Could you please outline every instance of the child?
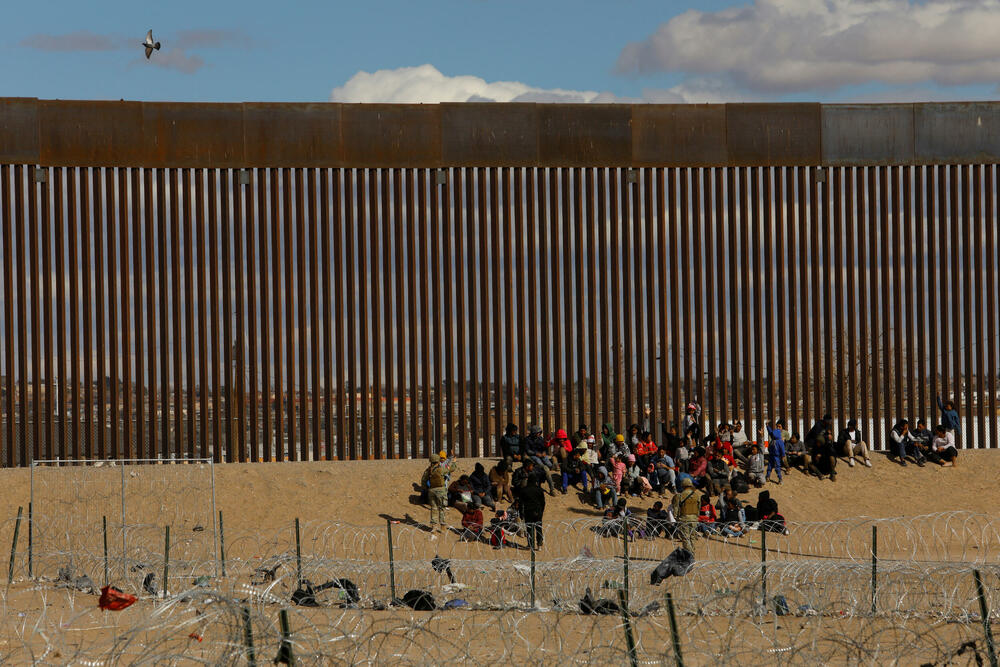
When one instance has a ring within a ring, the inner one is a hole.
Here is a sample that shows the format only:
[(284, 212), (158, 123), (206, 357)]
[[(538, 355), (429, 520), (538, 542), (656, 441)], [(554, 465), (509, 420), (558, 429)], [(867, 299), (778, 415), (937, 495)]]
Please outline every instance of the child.
[(748, 457), (747, 472), (748, 481), (756, 488), (760, 488), (764, 485), (765, 479), (765, 464), (764, 457), (758, 445), (754, 444), (750, 446), (750, 453)]
[(715, 534), (717, 531), (716, 521), (717, 517), (715, 509), (708, 494), (701, 495), (698, 525), (698, 530), (705, 535)]

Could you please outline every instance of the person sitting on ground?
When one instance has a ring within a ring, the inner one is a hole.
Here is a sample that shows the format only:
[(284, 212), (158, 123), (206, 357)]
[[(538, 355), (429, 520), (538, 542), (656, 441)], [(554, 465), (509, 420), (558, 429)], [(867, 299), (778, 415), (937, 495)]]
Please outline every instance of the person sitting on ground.
[(577, 448), (581, 442), (585, 442), (589, 434), (588, 426), (586, 424), (582, 424), (577, 431), (574, 432), (570, 437), (570, 441), (573, 449)]
[(478, 541), (482, 533), (484, 525), (484, 519), (482, 510), (477, 507), (466, 506), (461, 520), (462, 530), (461, 539), (464, 541)]
[(678, 467), (678, 471), (688, 473), (690, 469), (690, 461), (692, 450), (692, 446), (688, 437), (685, 436), (680, 438), (680, 444), (676, 449), (674, 455), (674, 459)]
[(558, 467), (565, 463), (573, 449), (573, 444), (564, 429), (558, 429), (555, 435), (548, 441), (549, 455), (556, 463), (557, 468), (554, 472), (558, 472)]
[(711, 535), (717, 533), (717, 528), (716, 524), (717, 516), (714, 506), (712, 504), (710, 494), (701, 494), (698, 523), (697, 529), (704, 535)]
[(924, 460), (928, 460), (931, 453), (932, 453), (931, 444), (934, 434), (931, 429), (927, 428), (926, 423), (923, 419), (917, 419), (915, 428), (910, 432), (911, 442), (911, 446), (914, 451), (915, 456), (917, 451)]
[(676, 466), (674, 461), (668, 453), (666, 448), (661, 446), (651, 462), (652, 470), (650, 474), (650, 481), (652, 486), (661, 496), (667, 491), (673, 493), (676, 487)]
[(822, 431), (814, 438), (810, 454), (809, 472), (821, 479), (828, 475), (831, 482), (836, 482), (836, 466), (837, 460), (834, 442), (831, 429)]
[(712, 485), (711, 479), (708, 472), (708, 462), (704, 450), (700, 447), (696, 447), (693, 451), (690, 459), (688, 473), (694, 482), (695, 487), (703, 489), (710, 489)]
[(625, 441), (629, 451), (628, 453), (633, 453), (640, 440), (641, 429), (639, 424), (634, 423), (629, 426), (628, 432), (625, 437)]
[(754, 442), (750, 447), (746, 471), (748, 482), (756, 488), (761, 488), (764, 484), (766, 480), (765, 471), (765, 456), (761, 453), (759, 445)]
[(563, 494), (567, 494), (568, 486), (580, 482), (584, 493), (588, 493), (588, 473), (589, 467), (584, 461), (582, 457), (583, 453), (587, 451), (587, 443), (582, 441), (573, 452), (562, 469), (562, 480), (561, 489)]
[(728, 439), (724, 439), (718, 435), (713, 439), (707, 451), (707, 455), (710, 461), (716, 458), (721, 458), (725, 460), (730, 467), (735, 467), (736, 465), (732, 446)]
[(894, 425), (889, 434), (891, 449), (891, 453), (899, 464), (904, 467), (906, 466), (906, 449), (910, 441), (908, 420), (902, 418)]
[(816, 441), (828, 430), (832, 428), (833, 424), (831, 415), (827, 412), (821, 419), (817, 420), (807, 433), (804, 439), (805, 447), (812, 449)]
[(704, 487), (707, 492), (713, 495), (717, 495), (722, 486), (729, 483), (733, 473), (733, 469), (726, 458), (720, 457), (715, 457), (708, 460), (708, 464), (706, 468), (708, 475), (709, 485)]
[(646, 533), (648, 538), (653, 538), (662, 535), (668, 538), (673, 537), (674, 529), (675, 519), (670, 509), (664, 509), (664, 505), (662, 501), (656, 501), (651, 508), (647, 509)]
[(936, 426), (934, 438), (932, 439), (931, 452), (937, 462), (944, 467), (954, 467), (957, 463), (958, 450), (955, 444), (954, 434), (946, 429), (943, 424)]
[(665, 422), (661, 422), (661, 431), (663, 436), (662, 443), (666, 448), (671, 457), (676, 459), (677, 449), (682, 445), (681, 437), (678, 433), (677, 426), (672, 423), (668, 426)]
[(937, 403), (942, 415), (941, 417), (944, 428), (953, 435), (953, 438), (956, 443), (961, 434), (961, 422), (957, 411), (952, 400), (942, 401), (940, 394), (937, 398)]
[(471, 483), (473, 492), (473, 504), (477, 507), (486, 506), (495, 509), (495, 502), (492, 492), (492, 485), (488, 476), (482, 463), (476, 462), (473, 473), (468, 476)]
[(622, 536), (629, 528), (631, 520), (631, 513), (624, 498), (619, 498), (613, 506), (609, 506), (605, 512), (601, 525), (597, 529), (599, 534), (605, 536)]
[(648, 431), (643, 431), (640, 435), (640, 440), (636, 447), (635, 455), (638, 463), (644, 471), (647, 469), (652, 459), (658, 450), (657, 446), (652, 439), (652, 434)]
[(481, 500), (474, 495), (472, 484), (468, 475), (463, 474), (448, 486), (448, 505), (461, 509), (459, 503), (473, 507), (481, 507)]
[(625, 475), (625, 480), (627, 480), (628, 491), (630, 495), (641, 497), (652, 497), (652, 486), (646, 475), (645, 469), (641, 467), (635, 455), (629, 455), (626, 460), (628, 466)]
[[(785, 469), (797, 468), (803, 470), (807, 468), (807, 458), (804, 445), (797, 433), (791, 433), (785, 441), (786, 454)], [(787, 431), (783, 431), (783, 434)]]
[(617, 434), (612, 448), (609, 449), (609, 453), (605, 459), (606, 462), (610, 462), (612, 458), (619, 457), (624, 457), (631, 453), (631, 451), (628, 445), (626, 435), (622, 434)]
[(750, 443), (741, 420), (737, 419), (733, 423), (730, 430), (730, 438), (734, 457), (738, 464), (745, 464), (749, 453)]
[(718, 516), (717, 524), (722, 534), (728, 538), (738, 538), (746, 534), (745, 517), (741, 502), (731, 488), (725, 488), (717, 504)]
[(608, 448), (613, 446), (617, 433), (612, 423), (608, 422), (602, 425), (599, 447), (600, 450), (604, 451)]
[(518, 433), (518, 426), (512, 423), (507, 425), (505, 433), (500, 438), (499, 444), (501, 455), (506, 461), (508, 465), (521, 461), (524, 452), (523, 447), (523, 440)]
[(605, 506), (617, 504), (618, 496), (615, 483), (610, 477), (607, 470), (604, 466), (599, 466), (596, 472), (593, 490), (594, 494), (595, 504), (598, 509), (603, 509)]
[(586, 448), (582, 450), (582, 459), (590, 476), (593, 477), (593, 471), (600, 462), (600, 457), (595, 437), (591, 435), (586, 439)]
[(855, 464), (855, 457), (860, 455), (865, 466), (871, 467), (871, 463), (869, 458), (867, 445), (864, 440), (856, 419), (849, 419), (845, 428), (842, 430), (838, 439), (838, 449), (842, 456), (847, 457), (849, 466), (853, 467)]
[(511, 488), (511, 476), (509, 466), (505, 460), (501, 460), (490, 470), (489, 479), (493, 496), (496, 502), (502, 502), (505, 498), (509, 503), (514, 500)]

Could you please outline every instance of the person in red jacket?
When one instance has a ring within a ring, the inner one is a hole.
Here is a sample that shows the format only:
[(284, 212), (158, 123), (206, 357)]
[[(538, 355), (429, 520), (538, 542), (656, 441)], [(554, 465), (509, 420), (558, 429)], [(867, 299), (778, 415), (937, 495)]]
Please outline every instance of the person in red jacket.
[(716, 511), (711, 501), (711, 497), (707, 494), (703, 494), (701, 497), (698, 522), (698, 531), (706, 535), (716, 534), (717, 530), (716, 522), (717, 518)]

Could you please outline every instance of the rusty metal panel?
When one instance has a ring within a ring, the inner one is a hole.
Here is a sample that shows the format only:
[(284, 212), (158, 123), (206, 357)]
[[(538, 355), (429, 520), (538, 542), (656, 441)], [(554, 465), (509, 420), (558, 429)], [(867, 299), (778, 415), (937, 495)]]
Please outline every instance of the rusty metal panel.
[(996, 282), (997, 278), (996, 247), (996, 177), (997, 169), (996, 165), (987, 165), (985, 176), (985, 207), (983, 224), (985, 228), (985, 241), (984, 250), (986, 254), (984, 263), (986, 286), (986, 306), (985, 311), (987, 316), (986, 339), (986, 363), (984, 367), (987, 377), (988, 407), (990, 420), (990, 442), (992, 447), (999, 447), (998, 436), (997, 371), (1000, 360), (997, 353), (997, 341), (998, 335), (997, 320)]
[[(928, 278), (927, 245), (927, 222), (925, 214), (925, 187), (926, 167), (917, 166), (912, 168), (914, 173), (913, 188), (914, 214), (913, 218), (914, 226), (911, 237), (915, 242), (915, 272), (916, 288), (915, 301), (916, 313), (928, 313), (926, 304)], [(917, 416), (929, 421), (930, 413), (927, 392), (928, 381), (927, 372), (933, 368), (928, 361), (928, 326), (916, 326), (917, 339), (916, 372), (914, 379), (917, 383)]]
[(685, 104), (652, 105), (638, 104), (632, 106), (632, 166), (668, 166), (707, 167), (727, 164), (728, 158), (726, 127), (726, 106), (721, 104), (690, 105)]
[[(234, 247), (233, 254), (234, 263), (233, 270), (235, 303), (235, 336), (234, 340), (235, 358), (231, 360), (233, 368), (234, 385), (230, 391), (236, 395), (236, 409), (235, 426), (237, 433), (236, 460), (244, 462), (248, 461), (246, 445), (247, 428), (246, 401), (248, 395), (252, 396), (255, 384), (244, 385), (246, 375), (246, 359), (245, 355), (248, 321), (245, 315), (245, 303), (247, 292), (245, 278), (251, 276), (253, 271), (252, 256), (244, 258), (244, 237), (248, 249), (253, 247), (252, 201), (249, 196), (249, 184), (241, 186), (239, 175), (230, 171), (227, 189), (232, 192), (234, 212), (233, 221)], [(250, 437), (254, 439), (257, 428), (256, 419), (249, 420)], [(251, 319), (250, 331), (254, 329)], [(252, 281), (249, 293), (252, 294)], [(251, 406), (251, 413), (255, 415)]]
[[(474, 410), (475, 382), (467, 383), (468, 378), (475, 376), (475, 346), (468, 343), (466, 327), (468, 320), (466, 307), (472, 298), (469, 282), (466, 278), (466, 270), (473, 276), (466, 236), (472, 237), (470, 224), (471, 198), (471, 180), (468, 169), (455, 169), (453, 174), (456, 199), (455, 203), (456, 289), (457, 349), (462, 352), (458, 355), (459, 393), (459, 456), (469, 457), (470, 430), (474, 435), (475, 429), (470, 415)], [(405, 375), (402, 365), (405, 361), (405, 353), (400, 349), (400, 383), (403, 387)], [(397, 285), (397, 298), (401, 305), (403, 300), (402, 281), (401, 277)], [(400, 252), (397, 248), (397, 267), (401, 267)], [(401, 404), (400, 410), (405, 411), (405, 404)], [(399, 343), (404, 343), (401, 335)]]
[(195, 303), (196, 299), (194, 239), (194, 219), (192, 201), (192, 172), (187, 170), (174, 170), (174, 183), (179, 192), (183, 227), (184, 249), (185, 327), (185, 340), (187, 407), (186, 455), (194, 458), (197, 428), (198, 408), (196, 401), (196, 389), (199, 385), (195, 362), (196, 352), (200, 347), (195, 335)]
[(365, 459), (384, 458), (382, 436), (381, 350), (379, 335), (380, 329), (377, 323), (380, 312), (378, 270), (379, 221), (378, 200), (378, 193), (380, 182), (378, 170), (367, 170), (367, 195), (368, 199), (367, 232), (367, 249), (370, 254), (368, 262), (367, 287), (370, 294), (370, 310), (367, 318), (371, 323), (369, 330), (371, 338), (371, 354), (362, 358), (371, 360), (371, 386), (372, 442)]
[[(84, 398), (83, 418), (84, 430), (81, 456), (88, 459), (95, 458), (93, 436), (95, 427), (94, 418), (94, 369), (92, 361), (95, 357), (93, 345), (93, 333), (95, 326), (93, 318), (97, 300), (94, 296), (94, 285), (95, 271), (92, 271), (91, 248), (92, 227), (90, 197), (90, 169), (82, 169), (77, 172), (76, 180), (79, 190), (81, 264), (84, 269), (81, 276), (82, 288), (82, 346)], [(103, 428), (103, 419), (99, 417), (97, 421), (99, 428)], [(99, 242), (94, 244), (98, 251), (101, 247)], [(104, 324), (99, 315), (97, 322)], [(97, 313), (102, 312), (98, 306)]]
[(209, 165), (214, 168), (240, 167), (246, 163), (243, 153), (244, 145), (243, 110), (240, 104), (197, 104), (157, 102), (141, 104), (142, 122), (142, 140), (138, 147), (140, 154), (123, 161), (127, 164), (140, 164), (144, 166), (179, 167), (198, 165)]
[(284, 363), (275, 364), (285, 373), (286, 396), (283, 405), (287, 439), (287, 453), (279, 450), (279, 460), (297, 461), (299, 456), (296, 428), (297, 401), (299, 388), (296, 383), (296, 344), (297, 340), (295, 322), (295, 222), (292, 203), (293, 199), (293, 172), (289, 169), (281, 169), (281, 214), (280, 225), (283, 235), (284, 264), (283, 307), (286, 344), (280, 350), (285, 353)]
[(914, 104), (841, 104), (843, 105), (822, 105), (822, 164), (835, 166), (872, 165), (890, 165), (911, 163), (914, 158)]
[[(344, 460), (348, 457), (346, 404), (349, 399), (345, 387), (348, 363), (345, 352), (344, 318), (337, 316), (335, 320), (335, 338), (337, 383), (337, 460)], [(335, 169), (332, 174), (333, 228), (333, 252), (332, 265), (337, 266), (344, 266), (344, 250), (345, 246), (344, 235), (345, 224), (343, 208), (343, 193), (344, 169)], [(343, 313), (345, 296), (344, 283), (345, 273), (350, 275), (350, 271), (336, 271), (335, 276), (335, 290), (334, 313)]]
[[(429, 288), (430, 301), (425, 302), (428, 308), (427, 317), (427, 335), (431, 351), (430, 362), (425, 362), (432, 373), (432, 378), (427, 380), (424, 391), (433, 390), (433, 425), (430, 431), (432, 443), (442, 442), (445, 434), (442, 407), (443, 385), (441, 341), (441, 322), (448, 315), (443, 313), (440, 289), (443, 281), (437, 278), (441, 276), (440, 240), (441, 234), (441, 190), (445, 183), (439, 183), (434, 172), (428, 172), (430, 199), (430, 221), (429, 234), (426, 240), (430, 256), (429, 263), (430, 273), (425, 273), (428, 277), (425, 281)], [(444, 449), (454, 456), (448, 445)]]
[(813, 103), (779, 104), (726, 104), (726, 132), (729, 154), (729, 164), (736, 166), (764, 165), (779, 166), (814, 165), (822, 162), (821, 126), (821, 105)]
[(16, 243), (14, 243), (17, 272), (18, 354), (16, 358), (18, 362), (18, 377), (20, 385), (19, 456), (22, 465), (26, 465), (34, 457), (29, 452), (28, 423), (28, 376), (27, 369), (29, 361), (27, 330), (27, 323), (29, 319), (35, 324), (33, 312), (29, 316), (27, 299), (28, 291), (26, 284), (28, 272), (27, 262), (33, 260), (33, 253), (25, 258), (24, 179), (24, 169), (16, 164), (13, 168), (13, 186), (12, 201)]
[[(515, 243), (517, 288), (516, 302), (514, 308), (509, 311), (517, 321), (518, 397), (517, 423), (521, 434), (526, 433), (529, 418), (532, 393), (531, 388), (534, 382), (528, 380), (529, 368), (534, 369), (534, 365), (530, 361), (534, 341), (529, 342), (528, 329), (535, 320), (534, 309), (529, 306), (532, 298), (532, 289), (527, 287), (528, 277), (525, 271), (525, 219), (524, 214), (526, 174), (531, 175), (526, 169), (514, 168), (514, 211), (513, 238)], [(528, 222), (532, 237), (534, 232), (532, 204), (528, 202)], [(451, 306), (448, 300), (445, 305), (449, 320), (445, 325), (450, 327)], [(445, 258), (451, 258), (450, 247), (446, 245)], [(451, 285), (451, 275), (446, 273), (446, 285)], [(448, 367), (452, 368), (451, 354), (449, 350)], [(593, 183), (591, 178), (590, 184), (591, 193)], [(445, 235), (447, 244), (450, 235)], [(593, 224), (592, 208), (590, 219)], [(529, 254), (529, 259), (535, 255)], [(531, 192), (529, 184), (529, 197)]]
[(33, 98), (0, 98), (0, 162), (34, 164), (39, 163), (39, 121), (38, 100)]
[(143, 135), (143, 104), (135, 102), (86, 101), (38, 101), (39, 140), (38, 161), (43, 164), (65, 166), (81, 165), (110, 167), (136, 165), (148, 154)]
[[(271, 321), (269, 291), (269, 271), (268, 258), (270, 219), (268, 212), (268, 192), (267, 171), (263, 169), (255, 169), (252, 180), (256, 194), (257, 204), (255, 216), (258, 248), (256, 271), (249, 274), (258, 280), (258, 289), (259, 317), (254, 319), (259, 322), (259, 384), (255, 380), (255, 361), (258, 353), (254, 346), (258, 339), (254, 336), (250, 336), (251, 364), (251, 384), (255, 389), (259, 386), (260, 399), (255, 398), (254, 405), (259, 405), (261, 442), (259, 449), (254, 445), (255, 461), (272, 461), (271, 401), (270, 338)], [(251, 306), (250, 313), (255, 309)]]
[(244, 103), (242, 107), (243, 123), (243, 160), (247, 166), (300, 167), (327, 167), (343, 165), (343, 147), (341, 139), (341, 105), (326, 103)]
[[(430, 239), (428, 214), (431, 203), (428, 196), (428, 188), (436, 188), (433, 182), (429, 183), (427, 169), (418, 169), (416, 176), (417, 190), (416, 194), (418, 239), (416, 248), (419, 255), (419, 262), (413, 264), (419, 272), (413, 275), (421, 276), (418, 287), (420, 332), (420, 375), (419, 382), (423, 420), (421, 429), (422, 455), (425, 459), (434, 449), (432, 439), (433, 435), (430, 408), (430, 372), (431, 368), (430, 355), (430, 339), (433, 320), (429, 294), (430, 273), (429, 268)], [(481, 256), (484, 262), (487, 255), (484, 251)], [(488, 426), (484, 426), (484, 430), (489, 433)]]
[[(293, 404), (299, 411), (299, 435), (300, 449), (292, 460), (309, 460), (309, 427), (310, 397), (307, 325), (308, 321), (307, 283), (309, 278), (305, 247), (307, 243), (306, 232), (304, 189), (305, 190), (303, 169), (293, 169), (295, 244), (293, 271), (296, 285), (295, 298), (294, 325), (289, 326), (289, 332), (297, 330), (298, 354), (297, 383), (289, 385), (294, 397)], [(294, 421), (290, 423), (294, 431)]]
[[(324, 385), (323, 406), (326, 460), (335, 460), (333, 419), (334, 399), (334, 360), (337, 350), (335, 346), (334, 321), (337, 317), (334, 307), (335, 296), (332, 290), (331, 281), (335, 259), (332, 255), (330, 209), (334, 206), (338, 206), (339, 202), (331, 199), (330, 183), (332, 170), (322, 168), (319, 172), (320, 185), (319, 192), (319, 222), (321, 233), (320, 268), (322, 272), (322, 291), (324, 366)], [(257, 385), (254, 364), (254, 341), (251, 335), (250, 342), (250, 371), (251, 375), (250, 386), (255, 389)], [(248, 277), (251, 281), (250, 293), (254, 274), (254, 263), (248, 245)], [(250, 295), (249, 306), (249, 317), (254, 318), (254, 299)], [(256, 443), (252, 434), (252, 449), (256, 452)], [(250, 409), (253, 414), (256, 400)], [(254, 417), (250, 422), (257, 424)]]
[[(551, 300), (551, 285), (550, 278), (555, 272), (547, 269), (551, 264), (549, 258), (551, 251), (550, 237), (553, 218), (557, 215), (553, 210), (551, 199), (548, 194), (549, 169), (538, 168), (535, 172), (537, 184), (537, 193), (539, 209), (538, 238), (538, 268), (540, 299), (540, 313), (555, 312), (550, 310)], [(541, 327), (540, 338), (541, 401), (542, 407), (534, 423), (542, 427), (551, 426), (550, 416), (555, 383), (551, 360), (554, 347), (552, 343), (555, 327)], [(612, 235), (612, 247), (617, 247), (616, 236)], [(613, 230), (616, 223), (613, 216), (612, 220)], [(616, 306), (615, 312), (620, 312)]]
[[(404, 222), (403, 191), (404, 170), (394, 169), (392, 174), (393, 198), (393, 226), (394, 248), (393, 263), (395, 279), (395, 321), (401, 325), (406, 322), (406, 291), (404, 271), (404, 257), (405, 249), (403, 237)], [(409, 454), (407, 447), (407, 412), (408, 408), (406, 327), (402, 326), (391, 327), (397, 358), (395, 399), (397, 403), (398, 423), (390, 423), (390, 432), (395, 431), (398, 440), (396, 450), (398, 458), (407, 458)], [(461, 401), (460, 405), (461, 431), (460, 456), (467, 456), (465, 397), (464, 351), (460, 358)], [(463, 333), (464, 312), (460, 295), (458, 315), (458, 347), (462, 350), (467, 349)], [(456, 201), (456, 246), (461, 254), (462, 244), (461, 239), (462, 219), (460, 201)], [(456, 288), (460, 290), (464, 289), (461, 258), (456, 259), (458, 275)], [(456, 170), (456, 190), (461, 188), (460, 171)]]
[[(318, 223), (316, 193), (316, 169), (308, 169), (306, 175), (307, 188), (308, 248), (309, 280), (310, 364), (312, 368), (311, 391), (307, 396), (311, 415), (312, 461), (325, 460), (322, 446), (320, 430), (321, 424), (321, 388), (320, 375), (322, 367), (320, 341), (321, 330), (320, 309), (318, 249)], [(304, 313), (300, 318), (300, 328), (305, 318)], [(304, 270), (304, 266), (300, 265), (300, 270)]]
[[(53, 346), (53, 339), (56, 327), (53, 321), (53, 309), (52, 223), (50, 212), (50, 191), (51, 175), (48, 168), (34, 168), (32, 172), (29, 187), (34, 199), (37, 195), (40, 202), (40, 214), (37, 221), (41, 232), (41, 275), (35, 274), (32, 279), (41, 282), (41, 299), (39, 303), (43, 316), (43, 328), (37, 330), (43, 352), (41, 370), (41, 382), (44, 387), (45, 410), (43, 451), (43, 456), (50, 459), (55, 458), (53, 431), (54, 412), (53, 397), (55, 386), (56, 367)], [(38, 183), (35, 179), (40, 171), (48, 176), (46, 182)], [(36, 419), (42, 413), (35, 411)]]
[(16, 420), (14, 384), (15, 370), (14, 298), (13, 279), (12, 230), (14, 226), (10, 195), (10, 166), (0, 164), (0, 224), (0, 237), (3, 247), (3, 269), (2, 273), (4, 293), (4, 347), (5, 373), (3, 390), (6, 398), (5, 405), (0, 405), (0, 409), (5, 415), (6, 430), (5, 453), (4, 461), (7, 468), (16, 465), (16, 451), (15, 424)]
[[(143, 171), (143, 215), (145, 223), (145, 297), (142, 304), (146, 314), (146, 348), (148, 363), (148, 449), (144, 450), (144, 455), (150, 458), (155, 458), (158, 452), (157, 413), (157, 358), (166, 359), (168, 355), (157, 349), (157, 333), (158, 327), (156, 320), (158, 293), (160, 303), (165, 303), (165, 299), (162, 295), (164, 288), (162, 281), (158, 284), (156, 278), (157, 263), (154, 246), (163, 251), (164, 243), (155, 239), (154, 234), (152, 172), (149, 168)], [(137, 357), (137, 365), (142, 363), (141, 357)], [(139, 316), (136, 323), (142, 322)], [(167, 398), (164, 392), (162, 399)]]
[[(476, 169), (476, 190), (478, 215), (476, 225), (477, 232), (475, 236), (479, 240), (478, 267), (477, 279), (480, 290), (478, 301), (478, 310), (473, 310), (473, 320), (481, 324), (480, 347), (481, 376), (480, 381), (480, 430), (474, 443), (474, 451), (478, 454), (483, 455), (477, 440), (482, 440), (484, 444), (483, 450), (488, 451), (492, 449), (490, 442), (490, 419), (493, 407), (494, 395), (497, 386), (495, 376), (491, 379), (491, 340), (500, 334), (495, 331), (496, 324), (491, 321), (490, 300), (491, 285), (489, 281), (489, 236), (490, 224), (496, 222), (488, 217), (488, 175), (488, 169)], [(420, 236), (424, 236), (423, 215), (423, 207), (421, 206)], [(419, 181), (421, 194), (424, 188), (423, 182)], [(421, 307), (427, 306), (425, 299)], [(426, 360), (426, 353), (421, 357)], [(426, 403), (424, 409), (426, 414)]]
[(54, 270), (55, 276), (54, 293), (55, 311), (53, 319), (55, 346), (55, 364), (52, 383), (56, 390), (55, 403), (56, 412), (48, 416), (57, 431), (54, 451), (58, 452), (57, 457), (72, 458), (67, 446), (66, 429), (66, 395), (68, 376), (67, 334), (68, 326), (66, 320), (66, 268), (65, 241), (68, 233), (64, 205), (64, 187), (65, 173), (62, 168), (50, 169), (52, 198), (52, 226), (54, 237)]
[[(81, 360), (80, 353), (80, 305), (79, 301), (80, 277), (78, 249), (80, 245), (77, 202), (77, 183), (79, 175), (79, 169), (68, 169), (66, 173), (66, 210), (68, 265), (69, 346), (67, 352), (65, 381), (70, 383), (70, 417), (72, 421), (69, 430), (69, 439), (71, 447), (69, 454), (74, 460), (81, 457), (80, 445), (81, 440), (79, 431), (80, 417)], [(62, 443), (65, 449), (66, 436), (65, 411), (63, 411)], [(66, 312), (64, 307), (61, 312)]]
[[(707, 392), (703, 403), (710, 422), (719, 422), (717, 380), (720, 374), (716, 364), (718, 360), (718, 348), (715, 333), (715, 324), (710, 313), (718, 313), (716, 302), (716, 277), (718, 272), (710, 269), (704, 272), (704, 298), (701, 309), (703, 313), (700, 323), (704, 330), (707, 341), (706, 350)], [(703, 214), (706, 239), (706, 256), (708, 262), (718, 256), (717, 247), (717, 234), (721, 221), (715, 199), (718, 176), (718, 169), (704, 169), (703, 174), (703, 191), (705, 199)], [(664, 384), (669, 380), (666, 347), (667, 320), (664, 313), (661, 328), (664, 340), (661, 348), (662, 364), (661, 372)], [(666, 277), (664, 263), (665, 255), (661, 254), (659, 279), (661, 283), (661, 303), (666, 311)], [(673, 413), (667, 412), (671, 425), (677, 424), (676, 404)], [(666, 247), (665, 232), (661, 231), (661, 247)], [(661, 202), (660, 209), (662, 217), (664, 210), (664, 206)], [(665, 218), (661, 218), (661, 229), (665, 224)]]
[(1000, 158), (1000, 105), (988, 102), (964, 102), (960, 103), (924, 103), (914, 105), (914, 157), (916, 162), (922, 164), (956, 164), (997, 162)]
[(344, 104), (342, 108), (342, 139), (345, 164), (372, 167), (416, 167), (437, 166), (441, 165), (441, 109), (435, 105), (351, 104)]
[[(164, 443), (164, 454), (181, 459), (184, 446), (185, 418), (183, 360), (187, 350), (182, 347), (182, 327), (185, 321), (184, 306), (188, 300), (181, 290), (181, 276), (184, 263), (181, 242), (181, 212), (179, 208), (179, 170), (174, 169), (162, 173), (166, 190), (160, 189), (161, 197), (164, 192), (168, 193), (169, 208), (165, 214), (165, 239), (169, 237), (171, 263), (169, 267), (171, 300), (172, 308), (170, 315), (170, 332), (173, 354), (173, 371), (174, 395), (173, 399), (174, 419), (174, 433), (173, 444)], [(193, 388), (189, 386), (186, 391), (192, 392)]]
[[(225, 169), (220, 171), (219, 178), (221, 259), (222, 323), (221, 346), (222, 366), (221, 373), (214, 380), (217, 387), (224, 386), (224, 410), (221, 417), (225, 419), (223, 441), (225, 445), (225, 462), (236, 462), (236, 448), (233, 442), (235, 426), (234, 422), (234, 402), (242, 402), (233, 387), (234, 372), (233, 355), (236, 342), (233, 336), (232, 323), (233, 316), (232, 249), (233, 231), (232, 227), (230, 198), (234, 191), (233, 170)], [(242, 419), (239, 423), (241, 430), (243, 424)]]
[(441, 120), (441, 164), (448, 166), (532, 166), (538, 163), (539, 149), (540, 105), (524, 103), (494, 104), (449, 104), (440, 104)]
[(541, 105), (540, 110), (539, 161), (543, 165), (565, 167), (588, 166), (628, 166), (631, 162), (632, 141), (631, 132), (631, 122), (632, 108), (627, 105)]

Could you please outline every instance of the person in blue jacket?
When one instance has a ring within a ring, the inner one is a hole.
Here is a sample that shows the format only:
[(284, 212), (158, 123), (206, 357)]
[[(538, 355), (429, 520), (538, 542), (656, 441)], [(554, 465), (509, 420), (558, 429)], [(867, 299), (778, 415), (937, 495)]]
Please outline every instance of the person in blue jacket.
[[(777, 420), (773, 425), (769, 422), (766, 422), (766, 431), (771, 440), (768, 447), (768, 461), (765, 481), (770, 481), (770, 475), (773, 469), (777, 471), (777, 483), (782, 484), (782, 461), (785, 456), (785, 450), (782, 432), (783, 424), (782, 420)], [(765, 433), (765, 428), (759, 429), (759, 434), (763, 437)]]
[(955, 410), (953, 402), (950, 400), (943, 402), (939, 395), (937, 401), (938, 406), (942, 414), (942, 424), (946, 430), (952, 432), (956, 440), (961, 434), (961, 424), (957, 410)]

